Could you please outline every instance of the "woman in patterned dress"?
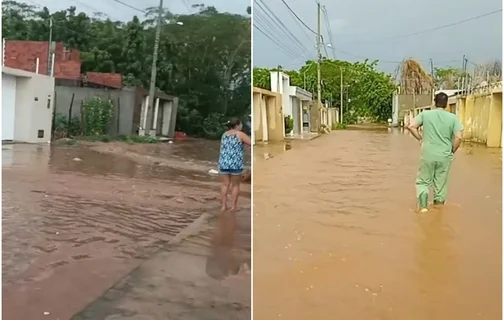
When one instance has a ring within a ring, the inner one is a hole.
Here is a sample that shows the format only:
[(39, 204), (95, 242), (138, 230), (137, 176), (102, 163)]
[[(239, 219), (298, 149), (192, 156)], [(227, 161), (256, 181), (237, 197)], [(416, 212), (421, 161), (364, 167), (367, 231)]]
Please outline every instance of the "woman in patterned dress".
[(251, 140), (246, 134), (241, 131), (243, 126), (241, 120), (234, 118), (227, 122), (227, 127), (230, 129), (224, 133), (221, 138), (221, 143), (219, 161), (219, 173), (222, 177), (221, 196), (222, 210), (227, 211), (227, 193), (231, 187), (232, 205), (231, 211), (235, 211), (237, 208), (237, 203), (240, 191), (240, 184), (242, 171), (244, 170), (244, 144), (251, 145)]

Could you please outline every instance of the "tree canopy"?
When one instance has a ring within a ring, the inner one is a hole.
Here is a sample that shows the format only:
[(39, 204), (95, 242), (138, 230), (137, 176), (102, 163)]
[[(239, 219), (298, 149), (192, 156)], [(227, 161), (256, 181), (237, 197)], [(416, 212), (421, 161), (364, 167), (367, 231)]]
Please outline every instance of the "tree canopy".
[[(344, 102), (344, 121), (353, 122), (358, 117), (369, 117), (379, 121), (385, 121), (392, 116), (392, 95), (396, 89), (393, 80), (390, 75), (377, 70), (377, 61), (368, 61), (351, 63), (342, 60), (323, 59), (321, 63), (321, 85), (322, 101), (329, 101), (333, 107), (341, 107), (341, 75), (343, 75), (343, 82)], [(313, 93), (316, 98), (317, 86), (317, 67), (315, 61), (308, 61), (298, 70), (282, 70), (290, 76), (291, 85), (301, 87)], [(270, 90), (270, 71), (278, 69), (254, 68), (253, 81), (254, 86)]]
[[(163, 21), (160, 42), (156, 85), (160, 90), (180, 98), (177, 129), (193, 135), (211, 136), (218, 135), (225, 118), (233, 116), (244, 118), (250, 117), (250, 67), (251, 61), (250, 38), (250, 8), (243, 8), (244, 15), (217, 12), (213, 6), (195, 5), (196, 14), (176, 15), (168, 11), (163, 12)], [(134, 17), (130, 22), (112, 21), (103, 14), (97, 13), (91, 17), (72, 6), (65, 10), (50, 12), (47, 7), (41, 8), (13, 1), (2, 1), (2, 29), (3, 37), (8, 40), (21, 40), (48, 41), (49, 29), (49, 18), (53, 17), (53, 41), (62, 41), (67, 46), (81, 51), (82, 72), (114, 72), (123, 74), (124, 86), (141, 86), (148, 89), (149, 85), (155, 33), (155, 19), (159, 8), (147, 8), (145, 17)], [(173, 22), (183, 22), (182, 26)]]

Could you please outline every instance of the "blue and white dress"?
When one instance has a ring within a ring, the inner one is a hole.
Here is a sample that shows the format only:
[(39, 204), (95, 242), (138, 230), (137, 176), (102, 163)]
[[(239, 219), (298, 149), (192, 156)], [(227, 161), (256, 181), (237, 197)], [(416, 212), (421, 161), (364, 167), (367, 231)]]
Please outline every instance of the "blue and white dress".
[(236, 134), (230, 135), (224, 133), (221, 139), (221, 143), (219, 161), (219, 170), (220, 174), (236, 175), (240, 175), (244, 168), (244, 146), (242, 141), (238, 138)]

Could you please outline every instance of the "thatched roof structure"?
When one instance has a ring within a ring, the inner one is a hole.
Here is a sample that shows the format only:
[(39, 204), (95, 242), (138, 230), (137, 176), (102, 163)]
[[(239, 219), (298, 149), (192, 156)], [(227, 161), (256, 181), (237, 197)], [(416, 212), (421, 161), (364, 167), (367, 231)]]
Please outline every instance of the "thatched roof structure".
[(397, 71), (400, 88), (400, 93), (405, 94), (422, 94), (431, 92), (433, 89), (433, 81), (430, 75), (426, 73), (419, 62), (415, 60), (411, 59), (405, 59), (399, 66)]

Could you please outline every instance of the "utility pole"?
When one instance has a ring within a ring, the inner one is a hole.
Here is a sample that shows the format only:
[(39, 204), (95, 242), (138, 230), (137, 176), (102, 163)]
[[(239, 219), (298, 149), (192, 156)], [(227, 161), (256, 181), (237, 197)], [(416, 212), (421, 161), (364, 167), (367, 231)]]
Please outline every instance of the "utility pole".
[(344, 68), (340, 67), (340, 99), (341, 103), (340, 110), (341, 108), (340, 113), (341, 114), (340, 119), (341, 123), (343, 123), (343, 108), (344, 104), (343, 89), (343, 69)]
[(317, 67), (317, 97), (318, 101), (317, 110), (319, 111), (321, 107), (321, 53), (321, 9), (320, 2), (317, 1), (317, 54), (318, 58)]
[(277, 88), (276, 92), (278, 93), (282, 93), (280, 91), (280, 71), (281, 67), (282, 66), (278, 65), (277, 70)]
[(432, 80), (431, 97), (432, 102), (434, 100), (435, 88), (436, 90), (434, 75), (434, 71), (433, 60), (429, 58), (430, 62), (431, 80)]
[(433, 61), (432, 59), (428, 59), (430, 60), (430, 64), (431, 78), (433, 82), (434, 85), (434, 68)]
[(48, 49), (47, 68), (47, 75), (51, 75), (52, 68), (51, 66), (53, 62), (51, 64), (52, 52), (52, 40), (53, 24), (53, 20), (52, 15), (49, 20), (49, 36)]
[(150, 86), (149, 93), (146, 117), (146, 127), (144, 128), (145, 134), (150, 135), (151, 123), (148, 110), (150, 109), (154, 110), (154, 100), (156, 84), (157, 66), (158, 53), (162, 23), (163, 11), (163, 0), (160, 0), (159, 5), (159, 9), (157, 21), (157, 26), (155, 38), (152, 67), (151, 72)]

